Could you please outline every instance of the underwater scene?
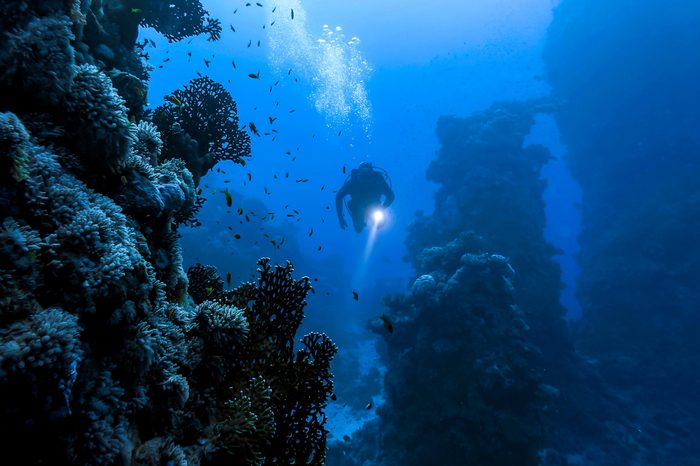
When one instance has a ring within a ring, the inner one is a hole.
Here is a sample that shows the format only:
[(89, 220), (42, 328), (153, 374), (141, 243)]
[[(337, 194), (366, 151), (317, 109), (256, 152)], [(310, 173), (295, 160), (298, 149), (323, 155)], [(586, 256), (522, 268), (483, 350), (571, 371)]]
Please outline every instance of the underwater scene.
[(3, 465), (609, 466), (700, 466), (700, 1), (683, 0), (3, 0), (0, 21), (0, 441)]

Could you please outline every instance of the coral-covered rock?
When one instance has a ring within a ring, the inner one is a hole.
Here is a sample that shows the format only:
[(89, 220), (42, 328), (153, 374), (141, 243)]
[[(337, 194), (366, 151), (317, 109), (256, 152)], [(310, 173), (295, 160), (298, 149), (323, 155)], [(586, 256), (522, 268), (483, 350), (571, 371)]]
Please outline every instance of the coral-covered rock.
[[(194, 179), (181, 158), (160, 152), (165, 148), (157, 127), (143, 120), (148, 72), (135, 36), (141, 20), (166, 31), (172, 40), (205, 31), (216, 39), (221, 25), (207, 16), (198, 1), (144, 2), (142, 16), (131, 2), (52, 0), (39, 2), (10, 1), (0, 21), (4, 47), (0, 54), (0, 300), (0, 445), (4, 458), (21, 459), (22, 464), (279, 464), (281, 458), (294, 458), (298, 463), (321, 464), (325, 454), (324, 407), (332, 386), (329, 366), (336, 348), (325, 335), (308, 334), (294, 352), (294, 339), (303, 315), (309, 279), (293, 280), (291, 266), (273, 269), (263, 261), (260, 284), (242, 286), (239, 292), (208, 291), (209, 281), (194, 279), (190, 291), (200, 305), (191, 307), (177, 229), (180, 224), (192, 224), (201, 202), (196, 193)], [(238, 132), (234, 100), (211, 83), (187, 98), (189, 110), (221, 108), (201, 147), (214, 158), (248, 156), (245, 133)], [(202, 139), (191, 114), (187, 114), (193, 135)], [(188, 135), (181, 140), (192, 141), (195, 153), (199, 143)]]
[[(422, 275), (414, 282), (412, 294), (388, 299), (386, 316), (393, 324), (393, 333), (382, 328), (377, 330), (383, 337), (387, 347), (386, 404), (378, 411), (383, 438), (382, 465), (445, 464), (536, 465), (538, 449), (543, 440), (539, 426), (541, 405), (538, 390), (541, 385), (539, 359), (540, 352), (532, 342), (527, 327), (520, 324), (525, 316), (516, 304), (514, 290), (509, 281), (513, 276), (513, 270), (502, 256), (485, 253), (474, 254), (463, 249), (450, 264), (434, 262), (438, 268), (417, 270)], [(424, 251), (434, 257), (452, 255), (455, 243)]]

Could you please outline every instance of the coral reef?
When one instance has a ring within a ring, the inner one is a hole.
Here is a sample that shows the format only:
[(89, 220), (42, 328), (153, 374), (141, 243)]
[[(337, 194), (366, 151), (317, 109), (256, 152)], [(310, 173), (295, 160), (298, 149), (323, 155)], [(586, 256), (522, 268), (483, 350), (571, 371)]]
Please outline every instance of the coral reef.
[[(694, 390), (700, 373), (697, 304), (700, 300), (700, 251), (695, 233), (700, 225), (700, 185), (696, 182), (700, 164), (698, 72), (700, 57), (689, 51), (700, 39), (698, 6), (654, 0), (641, 4), (626, 0), (612, 2), (565, 0), (555, 11), (545, 51), (547, 75), (559, 105), (555, 115), (563, 142), (567, 145), (570, 170), (582, 188), (582, 230), (579, 237), (581, 274), (577, 290), (583, 313), (578, 340), (579, 350), (594, 362), (607, 383), (625, 402), (625, 411), (636, 418), (635, 429), (606, 433), (625, 455), (614, 464), (699, 464), (700, 403)], [(597, 412), (590, 415), (611, 418), (610, 412)]]
[(222, 160), (229, 160), (238, 164), (245, 165), (244, 157), (250, 156), (250, 137), (246, 132), (239, 128), (236, 103), (223, 86), (207, 77), (194, 78), (183, 90), (177, 90), (167, 97), (165, 103), (154, 111), (153, 120), (161, 132), (166, 155), (180, 158), (185, 161), (197, 184), (200, 178)]
[(388, 298), (386, 304), (395, 330), (391, 335), (379, 328), (387, 345), (388, 367), (385, 383), (387, 403), (379, 412), (384, 433), (384, 465), (446, 464), (536, 465), (538, 449), (542, 442), (539, 415), (542, 390), (537, 360), (540, 354), (527, 335), (528, 327), (516, 302), (513, 283), (515, 272), (505, 257), (481, 252), (473, 247), (479, 241), (469, 235), (463, 235), (443, 246), (434, 246), (423, 251), (418, 259), (421, 263), (410, 295)]
[[(198, 2), (145, 2), (142, 11), (132, 1), (64, 1), (10, 2), (0, 24), (5, 46), (0, 53), (0, 309), (0, 446), (7, 458), (21, 459), (22, 464), (322, 464), (325, 457), (324, 405), (332, 387), (329, 365), (337, 347), (323, 334), (304, 335), (296, 352), (294, 342), (310, 287), (308, 278), (293, 280), (291, 265), (273, 267), (261, 260), (259, 281), (231, 290), (209, 289), (204, 277), (188, 286), (177, 231), (180, 224), (192, 223), (201, 201), (195, 191), (195, 179), (153, 123), (143, 120), (148, 66), (136, 41), (139, 22), (161, 28), (172, 40), (204, 32), (217, 39), (218, 22), (208, 18)], [(229, 94), (203, 93), (187, 96), (188, 118), (215, 116), (211, 135), (201, 146), (223, 157), (236, 145), (235, 104)], [(224, 113), (213, 112), (213, 102), (224, 103)], [(213, 82), (204, 81), (206, 90), (219, 89)], [(192, 122), (178, 113), (185, 127)]]
[(438, 121), (437, 134), (442, 146), (436, 159), (430, 163), (427, 178), (440, 184), (435, 200), (435, 212), (431, 217), (419, 216), (410, 227), (406, 242), (414, 267), (419, 268), (416, 262), (423, 249), (439, 242), (449, 242), (461, 232), (473, 230), (484, 239), (486, 250), (504, 254), (518, 272), (513, 279), (518, 304), (527, 317), (535, 343), (543, 351), (542, 362), (547, 371), (546, 380), (552, 384), (559, 384), (571, 361), (566, 360), (572, 352), (563, 319), (565, 311), (559, 302), (559, 293), (562, 286), (559, 267), (552, 257), (559, 252), (544, 240), (545, 214), (543, 195), (547, 184), (540, 176), (541, 169), (551, 156), (546, 148), (540, 145), (525, 145), (525, 139), (535, 122), (535, 114), (551, 112), (551, 105), (545, 101), (499, 103), (466, 118), (444, 117)]

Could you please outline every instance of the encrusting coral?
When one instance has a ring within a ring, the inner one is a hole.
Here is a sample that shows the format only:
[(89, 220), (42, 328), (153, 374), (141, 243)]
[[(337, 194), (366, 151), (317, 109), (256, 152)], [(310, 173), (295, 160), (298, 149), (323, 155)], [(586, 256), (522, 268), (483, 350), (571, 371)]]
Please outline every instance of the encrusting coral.
[[(6, 458), (21, 458), (23, 464), (323, 464), (326, 438), (324, 408), (332, 387), (329, 366), (337, 347), (324, 335), (306, 334), (296, 352), (293, 345), (310, 287), (308, 278), (293, 279), (291, 265), (273, 267), (261, 260), (259, 282), (227, 291), (213, 269), (208, 269), (208, 280), (192, 278), (189, 292), (177, 231), (179, 224), (192, 223), (201, 201), (195, 192), (195, 178), (160, 128), (143, 118), (148, 68), (135, 38), (139, 22), (165, 31), (172, 40), (203, 32), (216, 40), (219, 24), (207, 16), (198, 1), (144, 2), (142, 15), (130, 1), (62, 1), (12, 2), (11, 21), (0, 21), (5, 46), (0, 55), (0, 327), (0, 446)], [(207, 79), (188, 97), (182, 113), (170, 108), (213, 162), (249, 155), (248, 139), (238, 130), (235, 101)], [(212, 122), (210, 137), (202, 140), (193, 117)], [(159, 7), (168, 3), (178, 6), (172, 12)]]

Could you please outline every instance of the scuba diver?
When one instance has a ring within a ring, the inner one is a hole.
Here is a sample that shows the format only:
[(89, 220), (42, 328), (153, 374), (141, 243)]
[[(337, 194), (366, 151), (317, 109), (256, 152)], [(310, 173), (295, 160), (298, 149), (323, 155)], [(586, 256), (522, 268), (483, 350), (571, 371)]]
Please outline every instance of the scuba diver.
[[(383, 210), (390, 206), (394, 200), (395, 196), (390, 186), (390, 182), (386, 171), (375, 167), (369, 162), (362, 162), (357, 169), (353, 169), (344, 184), (336, 194), (336, 209), (341, 229), (347, 229), (347, 224), (344, 217), (343, 207), (346, 196), (350, 196), (347, 206), (356, 232), (360, 233), (365, 227), (370, 215), (379, 226), (384, 217)], [(384, 195), (384, 202), (380, 200)]]

